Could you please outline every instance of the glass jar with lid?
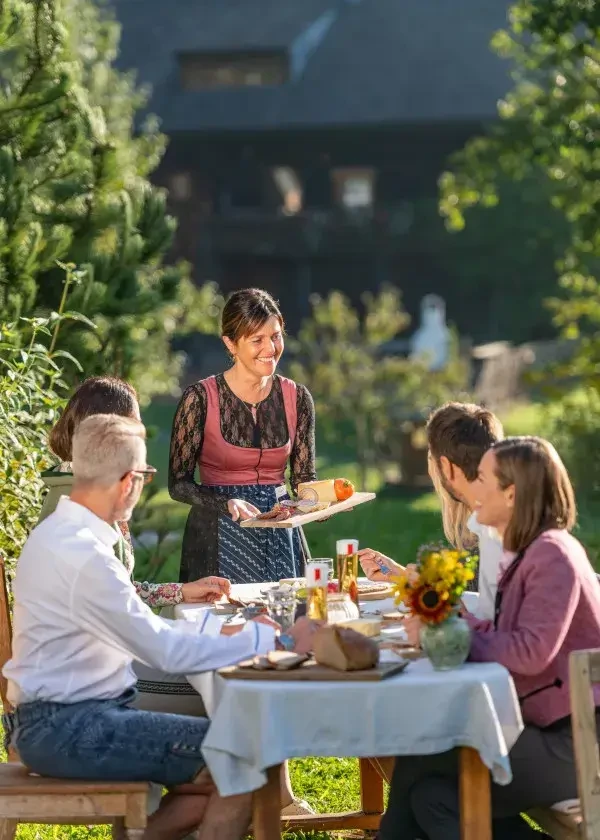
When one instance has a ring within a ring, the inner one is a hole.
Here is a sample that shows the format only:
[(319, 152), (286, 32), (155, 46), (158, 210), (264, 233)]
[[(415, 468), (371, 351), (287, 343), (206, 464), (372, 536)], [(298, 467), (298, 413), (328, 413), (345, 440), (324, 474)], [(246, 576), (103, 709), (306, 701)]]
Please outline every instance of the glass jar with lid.
[(327, 615), (329, 624), (334, 624), (359, 618), (359, 609), (347, 593), (330, 593), (327, 598)]

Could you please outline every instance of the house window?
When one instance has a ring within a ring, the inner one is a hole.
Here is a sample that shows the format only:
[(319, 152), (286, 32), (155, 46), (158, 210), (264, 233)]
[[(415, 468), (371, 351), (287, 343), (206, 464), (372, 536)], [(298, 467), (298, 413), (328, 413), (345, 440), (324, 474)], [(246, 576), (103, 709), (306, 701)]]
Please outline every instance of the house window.
[(179, 54), (180, 77), (183, 88), (192, 91), (229, 87), (284, 85), (288, 78), (288, 62), (286, 53), (273, 51), (245, 52), (185, 53)]
[(277, 167), (273, 169), (273, 178), (281, 197), (282, 203), (282, 210), (287, 215), (293, 215), (301, 211), (303, 202), (302, 187), (297, 175), (293, 169), (288, 167)]
[(345, 168), (333, 170), (332, 175), (335, 197), (338, 204), (351, 211), (371, 209), (374, 201), (375, 175), (375, 170), (368, 168)]
[(173, 199), (177, 201), (186, 201), (190, 199), (192, 194), (192, 181), (189, 173), (185, 172), (182, 172), (171, 175), (170, 192)]

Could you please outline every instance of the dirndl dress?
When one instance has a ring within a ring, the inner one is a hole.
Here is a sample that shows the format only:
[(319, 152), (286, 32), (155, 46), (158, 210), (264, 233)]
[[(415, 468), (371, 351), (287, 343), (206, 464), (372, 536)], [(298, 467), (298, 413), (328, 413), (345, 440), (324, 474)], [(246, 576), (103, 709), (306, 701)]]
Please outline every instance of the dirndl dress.
[[(202, 381), (207, 395), (207, 408), (202, 448), (199, 455), (198, 466), (203, 487), (222, 497), (247, 501), (263, 512), (271, 510), (278, 501), (289, 498), (285, 482), (285, 472), (297, 428), (296, 384), (280, 376), (289, 437), (285, 445), (270, 449), (236, 446), (224, 440), (221, 430), (218, 391), (214, 376)], [(196, 568), (186, 568), (184, 551), (181, 580), (192, 580), (210, 574), (217, 574), (237, 584), (271, 581), (303, 575), (307, 551), (300, 529), (264, 528), (243, 528), (229, 516), (215, 510), (211, 513), (218, 520), (210, 525), (217, 541), (216, 566), (203, 566), (201, 557)], [(206, 512), (192, 507), (187, 521), (184, 543), (206, 526)]]

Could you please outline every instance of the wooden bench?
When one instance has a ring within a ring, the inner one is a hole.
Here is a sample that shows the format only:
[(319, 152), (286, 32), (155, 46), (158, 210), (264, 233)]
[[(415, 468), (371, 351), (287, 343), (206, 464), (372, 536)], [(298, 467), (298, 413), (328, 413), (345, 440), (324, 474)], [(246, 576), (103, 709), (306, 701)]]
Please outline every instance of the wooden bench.
[[(114, 838), (133, 840), (142, 836), (146, 825), (148, 784), (140, 783), (77, 781), (41, 777), (29, 773), (11, 749), (8, 763), (0, 764), (0, 840), (13, 840), (18, 823), (34, 823), (55, 825), (100, 824), (112, 824)], [(0, 557), (0, 670), (11, 656), (12, 631), (4, 560)], [(11, 710), (6, 695), (7, 686), (5, 678), (0, 675), (0, 694), (4, 710)]]
[(600, 755), (596, 722), (596, 713), (592, 692), (593, 684), (600, 684), (600, 650), (572, 652), (570, 659), (570, 685), (571, 711), (580, 808), (579, 812), (567, 814), (553, 808), (535, 809), (528, 813), (554, 840), (600, 840)]

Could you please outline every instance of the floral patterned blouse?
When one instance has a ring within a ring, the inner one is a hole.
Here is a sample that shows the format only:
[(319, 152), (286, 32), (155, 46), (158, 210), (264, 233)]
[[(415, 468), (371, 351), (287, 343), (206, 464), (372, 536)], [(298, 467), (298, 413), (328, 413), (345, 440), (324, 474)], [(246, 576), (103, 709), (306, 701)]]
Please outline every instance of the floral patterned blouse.
[[(140, 582), (133, 580), (133, 584), (139, 597), (151, 608), (177, 605), (183, 601), (182, 583), (162, 583)], [(129, 529), (127, 522), (120, 522), (115, 524), (121, 538), (115, 547), (115, 553), (124, 566), (131, 578), (134, 568), (134, 552)], [(57, 469), (58, 472), (71, 474), (71, 464), (63, 461)]]
[[(133, 580), (133, 584), (139, 597), (150, 607), (175, 606), (183, 601), (182, 583), (162, 583), (140, 582)], [(127, 522), (118, 522), (117, 526), (121, 537), (116, 547), (116, 552), (131, 578), (134, 568), (134, 555), (130, 532)]]

